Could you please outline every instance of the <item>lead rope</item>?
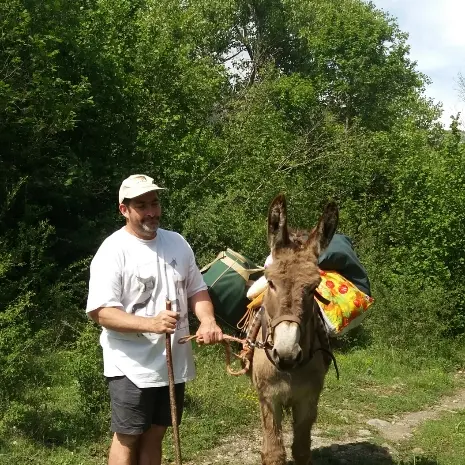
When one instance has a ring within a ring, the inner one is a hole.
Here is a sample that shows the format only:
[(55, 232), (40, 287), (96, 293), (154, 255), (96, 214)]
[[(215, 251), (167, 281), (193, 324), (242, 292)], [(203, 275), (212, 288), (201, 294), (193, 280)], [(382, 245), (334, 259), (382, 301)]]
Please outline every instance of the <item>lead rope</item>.
[[(224, 334), (222, 342), (225, 348), (226, 354), (226, 358), (227, 372), (234, 376), (238, 376), (247, 373), (250, 369), (252, 359), (255, 347), (264, 348), (264, 344), (256, 341), (258, 333), (262, 324), (261, 319), (265, 309), (261, 306), (260, 309), (256, 312), (250, 325), (245, 339), (241, 339), (236, 337)], [(239, 355), (234, 353), (234, 356), (241, 360), (243, 367), (241, 370), (237, 371), (232, 370), (231, 365), (231, 352), (230, 342), (237, 342), (242, 344), (242, 350)], [(197, 338), (196, 335), (182, 336), (178, 341), (178, 343), (182, 344), (194, 339), (198, 342), (203, 343), (202, 338)]]
[[(224, 334), (222, 342), (225, 348), (226, 354), (226, 358), (227, 372), (232, 375), (237, 376), (247, 373), (250, 369), (252, 359), (255, 347), (264, 350), (270, 362), (274, 364), (269, 355), (268, 350), (270, 346), (268, 341), (269, 335), (266, 330), (267, 326), (264, 307), (260, 306), (253, 317), (249, 319), (249, 329), (245, 339), (242, 339)], [(339, 379), (339, 371), (335, 356), (330, 349), (330, 342), (328, 334), (324, 327), (324, 322), (319, 305), (315, 302), (318, 311), (317, 326), (317, 333), (321, 341), (319, 342), (327, 346), (318, 348), (313, 352), (321, 351), (328, 355), (334, 365), (338, 381)], [(239, 355), (234, 353), (234, 356), (241, 360), (243, 367), (240, 371), (233, 371), (231, 367), (231, 352), (230, 342), (237, 342), (242, 344), (243, 348)], [(195, 335), (189, 335), (179, 338), (178, 343), (183, 344), (196, 338), (198, 343), (204, 342)], [(329, 302), (318, 293), (314, 297), (323, 302)], [(261, 327), (262, 331), (262, 341), (256, 341), (257, 335)], [(324, 336), (324, 342), (320, 338)]]
[[(251, 359), (253, 354), (253, 348), (249, 346), (246, 339), (240, 339), (236, 337), (227, 335), (225, 334), (222, 341), (221, 341), (225, 348), (227, 372), (232, 375), (237, 376), (242, 375), (248, 372), (250, 368)], [(234, 371), (231, 367), (231, 357), (232, 351), (230, 346), (230, 342), (237, 342), (242, 344), (243, 348), (240, 354), (235, 354), (233, 355), (242, 361), (243, 367), (240, 371)], [(191, 335), (182, 337), (178, 340), (178, 344), (183, 344), (194, 339), (196, 339), (198, 343), (202, 343), (204, 339), (199, 338), (195, 335)]]

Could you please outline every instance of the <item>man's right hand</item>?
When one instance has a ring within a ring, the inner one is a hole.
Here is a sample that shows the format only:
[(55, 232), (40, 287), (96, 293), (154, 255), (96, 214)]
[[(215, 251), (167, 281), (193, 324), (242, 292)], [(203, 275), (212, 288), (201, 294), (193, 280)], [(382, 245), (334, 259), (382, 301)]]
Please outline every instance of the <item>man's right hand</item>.
[(150, 332), (161, 334), (167, 333), (170, 334), (174, 333), (176, 326), (178, 320), (180, 316), (178, 312), (163, 310), (155, 317), (151, 318), (151, 321), (153, 329)]

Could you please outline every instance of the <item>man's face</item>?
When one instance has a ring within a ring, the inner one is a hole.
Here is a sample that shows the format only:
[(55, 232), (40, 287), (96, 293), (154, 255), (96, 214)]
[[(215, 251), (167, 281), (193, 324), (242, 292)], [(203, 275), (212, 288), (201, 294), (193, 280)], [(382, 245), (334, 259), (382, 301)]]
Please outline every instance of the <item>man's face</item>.
[(157, 191), (152, 191), (131, 199), (128, 205), (120, 204), (119, 208), (121, 213), (124, 215), (127, 220), (127, 227), (131, 233), (140, 238), (145, 239), (152, 239), (156, 236), (156, 232), (159, 226), (161, 214), (161, 207)]

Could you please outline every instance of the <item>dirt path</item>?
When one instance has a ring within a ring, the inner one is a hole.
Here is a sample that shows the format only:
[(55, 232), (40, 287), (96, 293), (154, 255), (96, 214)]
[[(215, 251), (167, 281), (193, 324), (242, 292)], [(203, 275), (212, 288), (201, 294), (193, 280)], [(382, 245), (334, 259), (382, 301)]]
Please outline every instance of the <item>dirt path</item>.
[[(361, 418), (355, 433), (342, 439), (336, 440), (326, 437), (322, 429), (315, 428), (312, 434), (312, 445), (314, 465), (393, 465), (397, 463), (396, 459), (398, 455), (396, 448), (411, 437), (416, 427), (425, 421), (437, 419), (444, 412), (454, 412), (465, 409), (465, 389), (461, 389), (452, 396), (444, 397), (436, 404), (424, 410), (409, 413), (396, 417), (390, 422), (378, 418), (366, 419)], [(246, 434), (225, 438), (222, 444), (211, 450), (204, 456), (199, 456), (193, 461), (184, 463), (187, 465), (260, 465), (260, 450), (261, 444), (260, 429), (258, 425), (254, 430), (247, 431)], [(285, 424), (284, 431), (284, 440), (289, 458), (290, 452), (291, 433), (289, 424)], [(420, 462), (426, 465), (434, 465), (436, 462)], [(421, 450), (414, 451), (421, 455)]]

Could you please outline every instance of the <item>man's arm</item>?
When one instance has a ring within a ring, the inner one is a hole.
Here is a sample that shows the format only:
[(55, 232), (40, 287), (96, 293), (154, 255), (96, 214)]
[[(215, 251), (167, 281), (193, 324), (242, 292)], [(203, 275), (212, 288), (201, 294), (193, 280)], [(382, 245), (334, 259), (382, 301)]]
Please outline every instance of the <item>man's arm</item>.
[(199, 327), (196, 334), (197, 338), (197, 342), (201, 342), (208, 344), (219, 342), (223, 340), (223, 334), (221, 328), (217, 325), (214, 314), (214, 308), (207, 290), (203, 290), (196, 293), (190, 297), (189, 302), (190, 306), (194, 312), (200, 323)]
[(155, 317), (143, 317), (130, 314), (119, 308), (113, 307), (102, 307), (87, 313), (93, 321), (108, 329), (120, 332), (133, 333), (154, 333), (161, 334), (166, 333), (173, 334), (180, 314), (176, 312), (164, 310)]

